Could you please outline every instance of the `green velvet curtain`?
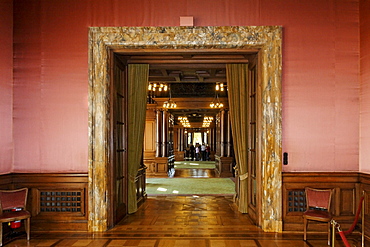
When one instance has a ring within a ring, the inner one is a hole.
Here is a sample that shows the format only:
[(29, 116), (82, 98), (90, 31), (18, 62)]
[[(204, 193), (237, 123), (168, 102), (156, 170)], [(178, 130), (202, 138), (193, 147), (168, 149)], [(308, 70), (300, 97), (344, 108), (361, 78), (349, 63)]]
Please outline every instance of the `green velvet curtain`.
[(149, 68), (149, 64), (129, 64), (128, 67), (128, 173), (129, 177), (128, 186), (128, 213), (133, 213), (137, 211), (137, 202), (135, 178), (140, 167), (143, 149), (146, 109), (146, 101), (148, 82)]
[(248, 166), (247, 161), (248, 141), (247, 136), (248, 138), (248, 101), (249, 97), (248, 90), (248, 64), (226, 64), (226, 70), (228, 86), (228, 95), (230, 115), (233, 138), (234, 150), (236, 161), (236, 167), (239, 179), (239, 191), (238, 210), (243, 213), (248, 213)]

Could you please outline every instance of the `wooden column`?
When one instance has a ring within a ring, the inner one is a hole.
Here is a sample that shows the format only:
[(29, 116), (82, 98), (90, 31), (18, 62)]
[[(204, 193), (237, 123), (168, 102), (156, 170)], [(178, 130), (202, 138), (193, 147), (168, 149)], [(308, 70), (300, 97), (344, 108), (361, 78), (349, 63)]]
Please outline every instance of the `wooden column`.
[(221, 151), (221, 128), (220, 113), (218, 113), (218, 115), (216, 117), (216, 121), (215, 134), (216, 138), (215, 143), (215, 153), (216, 155), (220, 155)]
[(156, 145), (157, 137), (156, 132), (157, 134), (156, 117), (156, 109), (157, 105), (155, 104), (147, 104), (146, 117), (146, 121), (144, 137), (144, 164), (148, 169), (147, 168), (147, 173), (149, 174), (154, 171), (154, 162), (156, 155), (156, 149), (157, 151)]
[(217, 140), (216, 133), (216, 123), (215, 123), (213, 128), (210, 129), (211, 135), (210, 134), (211, 138), (210, 144), (211, 150), (211, 151), (215, 153), (216, 151), (216, 144)]
[(162, 112), (161, 110), (157, 110), (156, 115), (156, 157), (162, 157), (162, 148), (161, 150), (162, 142)]
[(162, 127), (161, 125), (162, 133), (161, 131), (162, 137), (162, 141), (161, 152), (162, 156), (160, 157), (168, 157), (168, 145), (169, 147), (168, 136), (169, 128), (168, 121), (168, 112), (165, 110), (163, 110), (162, 113)]
[(221, 157), (225, 156), (225, 151), (224, 147), (225, 141), (225, 132), (224, 125), (225, 127), (224, 111), (221, 111), (220, 114), (220, 155)]
[(186, 139), (185, 138), (184, 129), (181, 127), (176, 126), (178, 127), (174, 127), (174, 136), (176, 137), (174, 141), (175, 145), (175, 159), (176, 161), (180, 161), (184, 160), (185, 142)]
[(233, 159), (231, 149), (231, 125), (229, 119), (228, 110), (221, 110), (219, 114), (219, 121), (216, 121), (216, 126), (219, 139), (216, 142), (219, 148), (216, 151), (215, 157), (216, 165), (216, 174), (220, 177), (233, 177), (232, 169), (232, 165)]
[(229, 119), (229, 115), (228, 110), (222, 110), (220, 113), (220, 137), (221, 149), (220, 156), (225, 157), (230, 157), (231, 153), (230, 149), (231, 143), (231, 127)]
[(184, 133), (184, 129), (182, 128), (176, 128), (177, 142), (178, 147), (178, 151), (184, 151), (184, 139), (183, 137)]
[(232, 132), (231, 128), (230, 113), (228, 110), (225, 110), (226, 119), (227, 119), (225, 124), (226, 124), (226, 157), (232, 157), (233, 155), (232, 149), (233, 145), (232, 140)]

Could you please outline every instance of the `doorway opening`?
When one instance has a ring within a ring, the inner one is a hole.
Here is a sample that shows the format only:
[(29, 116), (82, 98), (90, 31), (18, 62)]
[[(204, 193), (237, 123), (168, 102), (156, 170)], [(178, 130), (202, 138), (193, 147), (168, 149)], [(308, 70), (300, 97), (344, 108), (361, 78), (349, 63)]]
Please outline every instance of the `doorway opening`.
[(194, 139), (192, 143), (190, 144), (194, 145), (201, 143), (202, 143), (202, 132), (195, 132), (194, 135)]
[(114, 223), (109, 211), (113, 193), (110, 189), (111, 179), (108, 175), (110, 168), (110, 145), (112, 138), (110, 130), (111, 122), (109, 111), (110, 99), (110, 72), (112, 68), (112, 50), (123, 49), (127, 52), (133, 51), (174, 50), (182, 49), (236, 51), (241, 50), (258, 50), (260, 57), (261, 78), (258, 85), (260, 94), (258, 100), (260, 107), (257, 113), (261, 122), (260, 136), (256, 137), (261, 147), (261, 160), (259, 166), (264, 168), (261, 172), (261, 180), (257, 184), (261, 197), (256, 199), (260, 204), (258, 215), (258, 223), (264, 231), (278, 232), (282, 230), (281, 179), (281, 68), (281, 48), (282, 28), (275, 26), (265, 27), (146, 27), (90, 28), (89, 65), (89, 184), (88, 199), (89, 231), (105, 231)]
[[(229, 50), (225, 51), (199, 50), (189, 49), (149, 51), (127, 51), (123, 49), (114, 51), (117, 58), (124, 64), (149, 64), (149, 82), (147, 100), (147, 111), (146, 130), (144, 144), (144, 164), (148, 167), (147, 176), (162, 177), (168, 175), (170, 165), (166, 164), (166, 158), (172, 159), (173, 155), (176, 162), (188, 160), (204, 162), (210, 160), (215, 161), (213, 174), (223, 177), (233, 177), (233, 147), (229, 114), (226, 71), (226, 64), (235, 63), (248, 64), (251, 60), (256, 59), (256, 50), (240, 51)], [(177, 106), (169, 109), (164, 106), (168, 100), (176, 102)], [(212, 104), (217, 99), (224, 106), (215, 108)], [(186, 124), (181, 120), (186, 119)], [(180, 173), (174, 173), (175, 177)]]
[[(236, 187), (237, 200), (242, 212), (247, 213), (249, 207), (253, 212), (252, 216), (255, 222), (258, 222), (259, 212), (259, 200), (248, 202), (249, 198), (260, 198), (261, 190), (253, 187), (259, 184), (255, 180), (260, 180), (260, 157), (261, 149), (257, 142), (256, 136), (260, 136), (261, 123), (256, 116), (260, 92), (258, 88), (258, 49), (214, 51), (210, 49), (204, 49), (200, 50), (188, 49), (149, 51), (128, 51), (124, 49), (116, 49), (112, 51), (123, 67), (136, 64), (147, 65), (149, 69), (149, 88), (169, 88), (169, 93), (163, 95), (163, 92), (149, 91), (147, 98), (149, 103), (146, 123), (148, 127), (145, 135), (147, 139), (144, 143), (144, 164), (149, 168), (146, 175), (161, 176), (168, 174), (171, 159), (182, 160), (184, 149), (190, 144), (182, 141), (186, 135), (184, 131), (194, 139), (194, 133), (201, 133), (200, 140), (196, 145), (196, 160), (206, 161), (205, 143), (209, 136), (214, 132), (212, 143), (216, 165), (217, 175), (221, 177), (232, 177), (234, 165), (238, 166), (236, 179), (242, 178)], [(236, 100), (234, 104), (234, 115), (229, 110), (228, 89), (233, 89)], [(232, 128), (240, 128), (238, 135), (241, 144), (237, 148), (233, 148)], [(204, 118), (211, 118), (215, 120), (212, 128), (206, 128), (201, 125)], [(224, 107), (212, 107), (215, 93)], [(164, 106), (171, 98), (179, 106), (168, 109)], [(186, 126), (179, 127), (183, 118), (188, 120)], [(234, 152), (239, 150), (243, 154), (234, 158)], [(237, 71), (232, 64), (243, 65)], [(231, 120), (235, 114), (239, 117), (232, 124)], [(247, 155), (248, 155), (251, 168), (247, 167)], [(245, 133), (249, 133), (251, 137), (249, 141)], [(248, 177), (248, 170), (252, 171)], [(242, 92), (242, 96), (236, 95)]]

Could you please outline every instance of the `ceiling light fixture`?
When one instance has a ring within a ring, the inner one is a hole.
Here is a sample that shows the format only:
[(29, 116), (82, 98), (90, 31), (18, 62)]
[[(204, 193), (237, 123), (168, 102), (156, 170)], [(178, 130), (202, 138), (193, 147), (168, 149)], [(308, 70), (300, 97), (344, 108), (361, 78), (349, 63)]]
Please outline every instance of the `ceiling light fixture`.
[(163, 103), (163, 107), (166, 108), (173, 109), (177, 107), (176, 101), (175, 103), (174, 101), (170, 99), (168, 100)]
[(169, 99), (163, 103), (163, 107), (166, 108), (173, 109), (177, 107), (176, 101), (175, 103), (171, 98), (171, 90), (169, 87)]
[(178, 119), (183, 126), (183, 127), (190, 128), (191, 126), (189, 121), (187, 117), (185, 117), (179, 116)]
[(164, 83), (150, 82), (148, 86), (148, 90), (151, 91), (155, 92), (156, 91), (160, 91), (158, 92), (164, 91), (168, 91), (168, 85)]
[(211, 124), (214, 118), (211, 116), (205, 116), (203, 120), (202, 128), (203, 126), (203, 128), (207, 128), (210, 127)]
[(216, 82), (215, 90), (218, 91), (224, 91), (226, 87), (226, 85), (224, 83), (220, 82)]
[(213, 101), (210, 105), (211, 108), (220, 108), (224, 107), (223, 103), (221, 103), (219, 99), (218, 95), (217, 93)]

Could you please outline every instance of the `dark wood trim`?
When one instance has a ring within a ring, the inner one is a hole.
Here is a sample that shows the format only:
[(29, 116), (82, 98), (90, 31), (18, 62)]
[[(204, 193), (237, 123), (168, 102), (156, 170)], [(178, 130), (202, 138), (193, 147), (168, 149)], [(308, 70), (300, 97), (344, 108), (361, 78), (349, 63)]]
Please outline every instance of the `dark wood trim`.
[(0, 175), (0, 188), (3, 189), (14, 189), (13, 184), (13, 178), (12, 174), (2, 174), (4, 175)]
[(359, 177), (359, 173), (357, 172), (284, 172), (282, 173), (283, 177), (283, 183), (302, 183), (306, 182), (317, 183), (326, 183), (336, 181), (344, 182), (339, 178), (343, 178), (348, 182), (358, 182)]
[(364, 185), (370, 185), (370, 174), (360, 173), (359, 176), (359, 182)]

